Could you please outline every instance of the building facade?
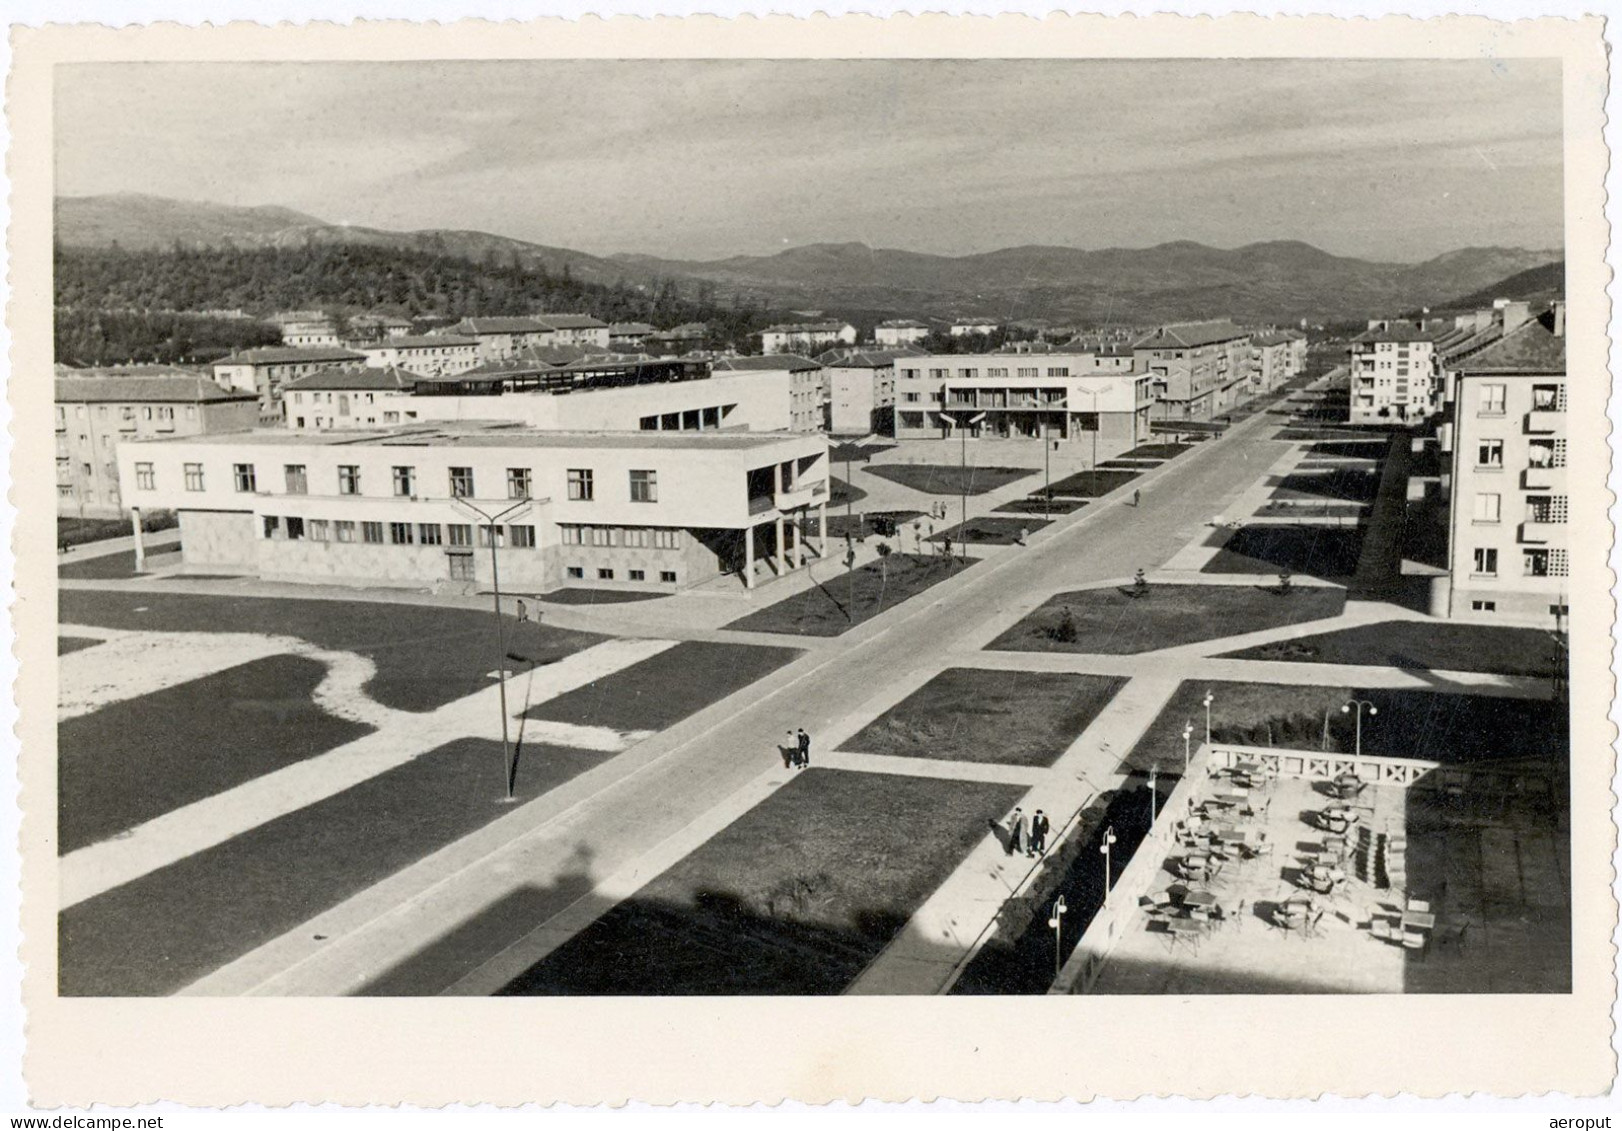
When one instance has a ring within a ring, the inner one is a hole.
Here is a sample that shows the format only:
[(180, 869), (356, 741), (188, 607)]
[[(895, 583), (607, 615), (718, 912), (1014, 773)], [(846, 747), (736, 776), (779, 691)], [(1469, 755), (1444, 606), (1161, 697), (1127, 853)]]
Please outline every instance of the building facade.
[(949, 333), (951, 337), (983, 336), (995, 333), (1000, 327), (1000, 323), (995, 319), (979, 317), (970, 317), (955, 319), (949, 326)]
[(1451, 479), (1447, 575), (1433, 579), (1432, 615), (1563, 628), (1567, 612), (1569, 567), (1564, 303), (1556, 303), (1549, 311), (1518, 326), (1460, 366), (1452, 399)]
[(1148, 439), (1152, 400), (1151, 376), (1146, 372), (1110, 373), (1095, 371), (1089, 356), (1061, 354), (1035, 356), (987, 354), (979, 355), (941, 355), (897, 360), (894, 436), (899, 439), (958, 438), (957, 428), (966, 427), (968, 438), (1037, 439), (1095, 444), (1102, 459), (1131, 448)]
[(89, 376), (57, 376), (55, 386), (56, 477), (58, 514), (85, 517), (116, 517), (122, 514), (124, 493), (117, 460), (118, 447), (127, 441), (168, 436), (187, 436), (254, 427), (260, 417), (257, 397), (250, 393), (226, 391), (202, 375), (130, 376), (115, 370), (100, 370)]
[(813, 351), (821, 348), (840, 344), (854, 345), (856, 341), (856, 330), (851, 324), (842, 322), (816, 322), (812, 323), (780, 324), (772, 326), (761, 332), (763, 353), (770, 354), (799, 351)]
[(875, 343), (882, 348), (891, 348), (912, 345), (927, 338), (931, 331), (927, 324), (919, 321), (902, 319), (882, 322), (875, 329)]
[(246, 350), (214, 362), (212, 368), (214, 379), (223, 389), (256, 394), (262, 414), (273, 417), (282, 416), (281, 401), (283, 387), (288, 382), (328, 366), (366, 362), (366, 355), (355, 350), (332, 346), (306, 346), (302, 347), (270, 347)]
[(1140, 367), (1152, 374), (1156, 419), (1209, 421), (1239, 401), (1247, 388), (1255, 359), (1251, 354), (1250, 333), (1227, 321), (1169, 324), (1157, 328), (1132, 343)]
[(400, 335), (384, 338), (374, 343), (358, 344), (353, 347), (365, 355), (368, 365), (381, 368), (398, 367), (411, 373), (431, 376), (464, 372), (480, 364), (479, 343), (474, 339), (448, 335), (426, 335), (418, 336)]
[(478, 344), (478, 354), (480, 362), (499, 361), (511, 358), (526, 348), (555, 344), (555, 330), (535, 319), (522, 317), (466, 318), (443, 332), (456, 337), (474, 339)]
[(818, 362), (791, 354), (776, 354), (762, 357), (741, 357), (720, 359), (714, 363), (714, 374), (752, 374), (776, 385), (780, 382), (788, 389), (788, 430), (805, 433), (824, 432), (828, 430), (828, 383), (824, 366)]
[(270, 317), (270, 321), (278, 326), (281, 332), (282, 344), (289, 347), (337, 347), (340, 343), (335, 320), (320, 311), (283, 312)]
[(739, 433), (561, 433), (483, 425), (428, 425), (370, 432), (297, 435), (267, 430), (128, 444), (119, 452), (120, 468), (134, 486), (125, 503), (136, 512), (159, 507), (179, 511), (185, 569), (245, 569), (264, 579), (476, 591), (490, 586), (498, 550), (502, 587), (511, 592), (542, 592), (565, 586), (677, 589), (732, 574), (745, 586), (801, 568), (827, 544), (808, 548), (801, 533), (809, 527), (824, 535), (828, 486), (826, 441), (822, 437)]
[(1441, 329), (1399, 320), (1374, 320), (1368, 330), (1353, 340), (1350, 347), (1350, 396), (1349, 419), (1351, 423), (1411, 423), (1429, 419), (1440, 406), (1440, 374), (1437, 341), (1445, 333)]
[(292, 430), (301, 432), (384, 427), (411, 422), (418, 418), (413, 401), (417, 375), (398, 367), (356, 366), (332, 366), (293, 380), (284, 386), (282, 401), (285, 425)]
[(832, 433), (848, 435), (893, 434), (896, 393), (896, 355), (882, 352), (854, 352), (826, 364), (825, 370), (829, 389), (829, 429)]
[(550, 344), (592, 347), (607, 349), (610, 345), (610, 325), (589, 315), (543, 313), (535, 316), (535, 320), (548, 328), (551, 333)]

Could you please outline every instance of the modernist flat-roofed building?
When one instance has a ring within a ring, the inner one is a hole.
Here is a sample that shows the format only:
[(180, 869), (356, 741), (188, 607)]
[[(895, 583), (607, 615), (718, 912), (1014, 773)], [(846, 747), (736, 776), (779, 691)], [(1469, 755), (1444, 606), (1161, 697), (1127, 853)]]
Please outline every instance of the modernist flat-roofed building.
[(479, 361), (497, 361), (511, 358), (525, 348), (554, 344), (556, 331), (536, 319), (524, 317), (478, 317), (465, 319), (443, 331), (457, 337), (473, 339), (478, 343)]
[(259, 398), (261, 413), (268, 415), (281, 416), (280, 401), (283, 387), (287, 382), (328, 366), (367, 361), (366, 355), (358, 351), (334, 346), (303, 346), (299, 347), (269, 347), (246, 350), (216, 361), (211, 365), (214, 378), (222, 388), (253, 393)]
[(1453, 400), (1452, 488), (1450, 501), (1447, 575), (1433, 580), (1432, 614), (1564, 627), (1569, 579), (1565, 335), (1563, 302), (1523, 323), (1461, 365)]
[(960, 337), (992, 334), (1000, 328), (1000, 324), (997, 319), (978, 317), (967, 317), (953, 320), (949, 327), (949, 334), (953, 337)]
[(978, 355), (938, 355), (897, 361), (895, 427), (896, 439), (954, 438), (959, 424), (968, 428), (968, 438), (1022, 438), (1096, 442), (1101, 459), (1129, 449), (1148, 438), (1152, 395), (1148, 372), (1108, 373), (1094, 371), (1090, 357), (1061, 354), (1034, 356), (986, 354)]
[(733, 374), (749, 374), (772, 383), (785, 382), (788, 390), (789, 410), (788, 430), (798, 432), (823, 432), (828, 428), (828, 386), (825, 368), (821, 363), (793, 354), (774, 354), (766, 356), (725, 358), (714, 362), (714, 375)]
[(387, 337), (373, 343), (356, 344), (354, 348), (365, 354), (368, 365), (383, 367), (397, 366), (411, 373), (431, 376), (446, 373), (461, 373), (480, 364), (479, 345), (476, 339), (448, 335), (402, 335)]
[(1237, 402), (1246, 388), (1252, 369), (1250, 333), (1225, 320), (1164, 325), (1137, 339), (1132, 345), (1142, 367), (1153, 375), (1156, 418), (1166, 420), (1210, 420)]
[(610, 325), (589, 315), (572, 314), (542, 313), (534, 316), (536, 321), (548, 327), (552, 335), (550, 344), (588, 346), (606, 349), (610, 346)]
[(856, 341), (856, 330), (851, 324), (837, 321), (814, 322), (774, 325), (761, 332), (763, 353), (768, 354), (817, 349), (838, 344), (854, 345)]
[(111, 518), (122, 513), (122, 487), (118, 472), (117, 449), (124, 441), (168, 435), (190, 436), (213, 431), (233, 431), (252, 427), (258, 422), (259, 404), (254, 394), (224, 390), (202, 374), (137, 375), (110, 368), (55, 378), (56, 483), (59, 514)]
[[(808, 555), (799, 533), (809, 524), (824, 532), (828, 483), (826, 439), (780, 433), (559, 433), (477, 422), (361, 432), (297, 434), (270, 429), (123, 445), (120, 470), (135, 485), (125, 501), (131, 509), (166, 508), (179, 512), (185, 568), (248, 570), (265, 579), (473, 590), (491, 584), (491, 550), (499, 548), (502, 586), (512, 592), (538, 592), (571, 585), (676, 589), (733, 573), (751, 588), (759, 577), (801, 568)], [(477, 513), (493, 515), (528, 501), (494, 526)]]
[(1367, 330), (1352, 341), (1350, 348), (1350, 423), (1401, 423), (1423, 421), (1435, 413), (1440, 403), (1440, 370), (1436, 342), (1448, 331), (1403, 320), (1373, 320)]
[(882, 351), (852, 352), (825, 363), (829, 394), (829, 431), (849, 435), (893, 434), (896, 390), (896, 364), (900, 355)]
[(921, 321), (901, 319), (881, 322), (875, 329), (875, 343), (881, 347), (894, 347), (911, 345), (928, 337), (931, 331), (929, 325)]

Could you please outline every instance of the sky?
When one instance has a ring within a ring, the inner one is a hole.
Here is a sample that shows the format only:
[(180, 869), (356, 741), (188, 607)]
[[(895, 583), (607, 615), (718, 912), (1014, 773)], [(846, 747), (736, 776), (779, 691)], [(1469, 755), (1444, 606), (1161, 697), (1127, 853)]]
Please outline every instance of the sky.
[(957, 256), (1023, 244), (1134, 248), (1182, 238), (1227, 248), (1268, 239), (1300, 239), (1337, 254), (1408, 263), (1464, 246), (1559, 247), (1562, 243), (1561, 75), (1556, 61), (741, 61), (100, 64), (58, 68), (55, 127), (58, 194), (143, 193), (240, 205), (280, 204), (328, 221), (397, 229), (473, 228), (601, 255), (625, 252), (712, 260), (831, 241)]

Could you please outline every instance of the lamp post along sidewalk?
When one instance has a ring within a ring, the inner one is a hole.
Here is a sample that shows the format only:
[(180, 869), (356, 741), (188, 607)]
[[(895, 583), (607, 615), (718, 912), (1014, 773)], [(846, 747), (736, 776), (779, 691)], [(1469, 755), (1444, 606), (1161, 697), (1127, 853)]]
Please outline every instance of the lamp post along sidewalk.
[(960, 560), (966, 562), (967, 530), (967, 512), (968, 480), (966, 468), (966, 441), (968, 428), (978, 424), (985, 419), (987, 413), (981, 412), (971, 416), (966, 416), (957, 423), (960, 431), (960, 469), (961, 525), (959, 543)]
[(451, 502), (482, 519), (488, 532), (492, 563), (493, 609), (495, 616), (498, 651), (497, 669), (503, 750), (503, 773), (506, 802), (514, 799), (514, 767), (509, 732), (509, 724), (506, 691), (506, 654), (499, 574), (499, 549), (502, 540), (499, 531), (499, 526), (503, 520), (528, 509), (535, 502), (527, 497), (502, 510), (492, 514), (463, 497), (456, 497)]
[(1378, 715), (1378, 710), (1372, 702), (1366, 700), (1352, 699), (1342, 706), (1342, 713), (1355, 713), (1355, 736), (1354, 757), (1361, 757), (1361, 723), (1364, 710), (1371, 716)]

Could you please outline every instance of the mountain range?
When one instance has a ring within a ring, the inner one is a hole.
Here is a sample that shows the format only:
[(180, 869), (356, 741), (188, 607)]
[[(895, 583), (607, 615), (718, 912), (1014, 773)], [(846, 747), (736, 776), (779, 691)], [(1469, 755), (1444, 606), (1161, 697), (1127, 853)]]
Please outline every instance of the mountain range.
[(1510, 277), (1542, 268), (1545, 279), (1562, 257), (1561, 251), (1479, 246), (1455, 250), (1417, 264), (1384, 263), (1334, 255), (1301, 241), (1278, 240), (1224, 250), (1181, 239), (1147, 248), (1086, 250), (1059, 246), (1022, 246), (963, 256), (945, 256), (847, 243), (814, 244), (767, 255), (696, 261), (630, 254), (603, 257), (482, 232), (436, 229), (409, 232), (335, 224), (277, 206), (239, 207), (134, 194), (57, 198), (55, 239), (63, 246), (162, 249), (174, 246), (291, 246), (313, 242), (391, 247), (568, 272), (579, 281), (649, 285), (660, 280), (705, 281), (724, 297), (741, 296), (776, 308), (942, 317), (965, 315), (1136, 324), (1224, 315), (1242, 321), (1331, 321), (1430, 306), (1439, 309), (1467, 296), (1478, 300)]

